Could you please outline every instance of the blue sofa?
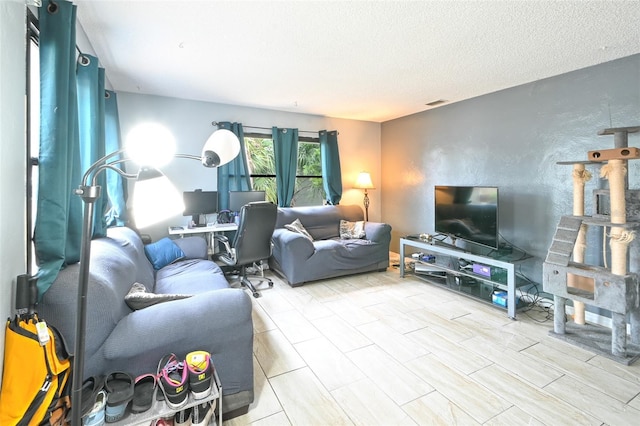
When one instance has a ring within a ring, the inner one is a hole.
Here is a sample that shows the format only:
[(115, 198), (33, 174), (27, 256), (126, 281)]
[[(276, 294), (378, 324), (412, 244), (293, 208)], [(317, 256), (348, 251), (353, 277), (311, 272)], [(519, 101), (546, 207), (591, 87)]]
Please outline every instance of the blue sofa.
[[(205, 350), (211, 354), (223, 388), (222, 410), (228, 417), (245, 412), (254, 398), (253, 387), (253, 342), (252, 305), (249, 295), (241, 289), (231, 288), (219, 267), (207, 258), (207, 246), (204, 238), (194, 237), (173, 240), (183, 251), (184, 257), (156, 271), (145, 254), (145, 247), (137, 234), (131, 228), (109, 228), (107, 237), (92, 240), (89, 284), (87, 302), (87, 324), (84, 377), (108, 374), (115, 371), (126, 371), (135, 376), (145, 373), (155, 373), (161, 357), (172, 352), (181, 357), (194, 350)], [(43, 318), (60, 330), (73, 354), (74, 348), (79, 265), (75, 264), (63, 269), (36, 309)], [(191, 297), (163, 302), (133, 311), (124, 300), (135, 282), (143, 284), (150, 293), (192, 295)]]
[[(273, 245), (271, 257), (269, 261), (270, 268), (287, 280), (291, 286), (298, 286), (311, 281), (371, 271), (384, 271), (389, 265), (389, 247), (391, 239), (391, 226), (385, 223), (365, 222), (365, 237), (342, 239), (340, 235), (340, 220), (352, 222), (361, 221), (365, 218), (361, 207), (356, 205), (337, 205), (335, 206), (320, 206), (279, 208), (276, 225), (272, 238)], [(301, 233), (289, 230), (285, 226), (293, 223), (297, 218), (313, 239), (312, 241)]]

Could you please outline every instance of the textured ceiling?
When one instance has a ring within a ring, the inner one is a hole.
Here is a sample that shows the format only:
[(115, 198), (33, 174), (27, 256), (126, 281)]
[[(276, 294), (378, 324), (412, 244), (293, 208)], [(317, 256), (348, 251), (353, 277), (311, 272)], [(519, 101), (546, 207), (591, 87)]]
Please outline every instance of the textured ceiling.
[(640, 1), (243, 1), (168, 1), (74, 0), (78, 7), (78, 19), (102, 65), (114, 90), (379, 122), (429, 109), (426, 103), (440, 99), (454, 102), (634, 54), (640, 53)]

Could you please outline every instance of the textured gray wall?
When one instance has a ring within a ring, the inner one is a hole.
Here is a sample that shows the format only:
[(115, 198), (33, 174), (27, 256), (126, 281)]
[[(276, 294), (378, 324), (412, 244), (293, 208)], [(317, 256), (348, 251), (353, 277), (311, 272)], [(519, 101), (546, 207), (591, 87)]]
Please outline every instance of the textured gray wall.
[[(393, 226), (392, 250), (397, 251), (399, 236), (422, 232), (434, 232), (433, 193), (435, 185), (486, 185), (499, 187), (500, 207), (500, 233), (508, 241), (536, 257), (522, 268), (530, 278), (537, 282), (541, 281), (541, 266), (560, 216), (572, 213), (572, 166), (556, 165), (558, 161), (586, 160), (588, 150), (613, 148), (613, 136), (598, 136), (597, 132), (603, 128), (640, 126), (640, 54), (629, 57), (460, 102), (383, 123), (381, 132), (382, 194), (382, 219)], [(587, 166), (595, 176), (586, 186), (587, 214), (591, 213), (592, 189), (606, 187), (606, 182), (598, 178), (599, 167)], [(630, 161), (630, 188), (639, 188), (640, 160)], [(590, 246), (587, 260), (592, 264), (599, 255), (600, 241)], [(629, 146), (640, 146), (640, 132), (629, 136)]]

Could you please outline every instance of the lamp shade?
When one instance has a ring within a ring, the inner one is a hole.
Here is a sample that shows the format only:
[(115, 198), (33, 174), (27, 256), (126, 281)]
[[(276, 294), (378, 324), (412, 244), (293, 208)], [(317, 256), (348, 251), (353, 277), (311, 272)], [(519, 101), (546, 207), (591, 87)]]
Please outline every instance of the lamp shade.
[(225, 164), (233, 160), (240, 153), (240, 143), (238, 137), (232, 132), (226, 129), (218, 129), (209, 137), (204, 146), (202, 152), (202, 164), (206, 167), (217, 167)]
[(168, 178), (157, 169), (152, 168), (142, 167), (138, 175), (138, 179), (135, 184), (132, 203), (133, 212), (135, 219), (135, 223), (138, 228), (143, 228), (180, 214), (184, 211), (184, 202), (182, 196)]
[(173, 134), (163, 125), (156, 123), (143, 123), (133, 128), (128, 134), (126, 140), (126, 150), (129, 157), (136, 163), (141, 166), (161, 167), (173, 159), (175, 153), (176, 145)]
[(354, 186), (354, 188), (363, 189), (374, 189), (374, 186), (372, 182), (370, 174), (367, 172), (361, 172), (358, 176), (356, 182)]

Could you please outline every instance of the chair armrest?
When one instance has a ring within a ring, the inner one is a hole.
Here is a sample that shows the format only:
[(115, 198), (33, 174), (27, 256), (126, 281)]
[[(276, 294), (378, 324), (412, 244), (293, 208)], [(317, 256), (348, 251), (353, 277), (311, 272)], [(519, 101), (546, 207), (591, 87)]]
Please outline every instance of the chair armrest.
[(372, 241), (382, 243), (390, 243), (391, 239), (391, 226), (385, 223), (371, 222), (365, 222), (365, 238)]
[(223, 244), (225, 249), (226, 253), (230, 254), (232, 253), (232, 249), (230, 245), (228, 237), (224, 235), (215, 234), (214, 236), (214, 240)]

